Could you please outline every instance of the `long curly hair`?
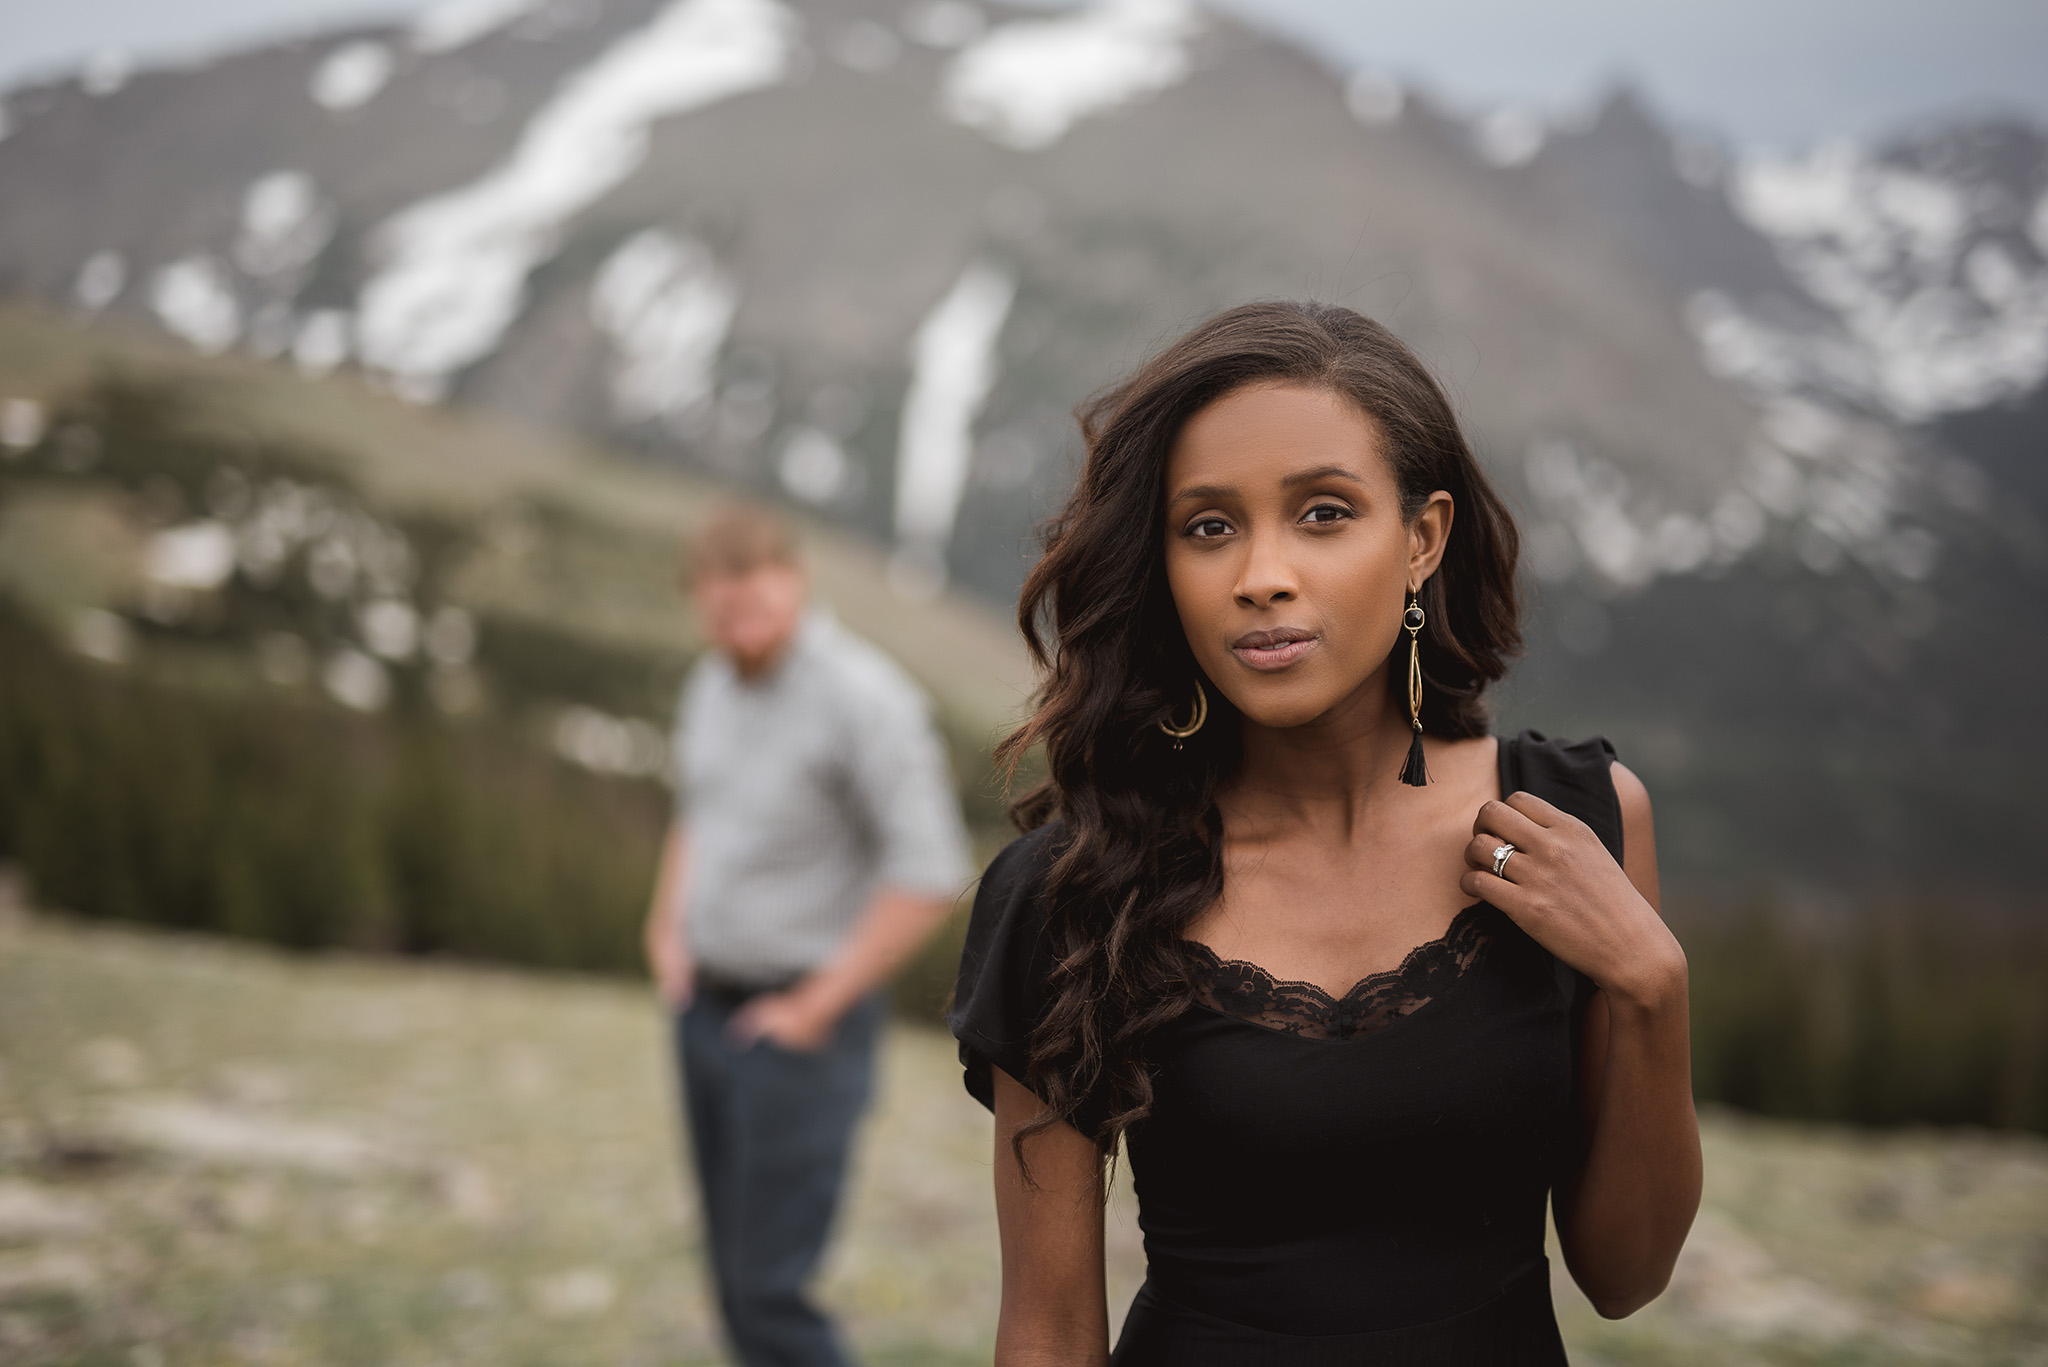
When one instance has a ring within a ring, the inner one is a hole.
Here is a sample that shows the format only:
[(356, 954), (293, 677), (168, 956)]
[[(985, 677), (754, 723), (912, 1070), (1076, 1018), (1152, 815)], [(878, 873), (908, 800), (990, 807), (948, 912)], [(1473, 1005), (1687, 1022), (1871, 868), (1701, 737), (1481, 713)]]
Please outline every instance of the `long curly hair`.
[[(1042, 557), (1027, 576), (1018, 609), (1020, 628), (1045, 677), (1032, 716), (998, 746), (997, 759), (1011, 775), (1028, 751), (1042, 745), (1048, 777), (1012, 802), (1011, 817), (1024, 831), (1058, 820), (1057, 854), (1042, 891), (1052, 967), (1047, 1010), (1032, 1035), (1027, 1083), (1046, 1107), (1014, 1137), (1020, 1162), (1025, 1139), (1093, 1102), (1093, 1138), (1106, 1158), (1153, 1102), (1144, 1042), (1193, 1003), (1183, 935), (1223, 890), (1222, 817), (1214, 795), (1240, 761), (1241, 716), (1211, 683), (1208, 723), (1176, 752), (1157, 724), (1185, 716), (1200, 674), (1171, 599), (1165, 567), (1164, 481), (1170, 450), (1183, 425), (1202, 408), (1244, 385), (1277, 380), (1346, 394), (1377, 426), (1397, 480), (1404, 518), (1414, 519), (1433, 490), (1449, 491), (1456, 511), (1444, 559), (1419, 593), (1428, 622), (1420, 638), (1425, 733), (1450, 739), (1486, 735), (1491, 721), (1481, 696), (1520, 649), (1516, 530), (1511, 516), (1475, 459), (1444, 393), (1418, 358), (1385, 327), (1347, 308), (1314, 303), (1264, 302), (1233, 308), (1199, 325), (1078, 410), (1087, 462), (1063, 510), (1044, 528)], [(1406, 670), (1388, 671), (1405, 707)]]

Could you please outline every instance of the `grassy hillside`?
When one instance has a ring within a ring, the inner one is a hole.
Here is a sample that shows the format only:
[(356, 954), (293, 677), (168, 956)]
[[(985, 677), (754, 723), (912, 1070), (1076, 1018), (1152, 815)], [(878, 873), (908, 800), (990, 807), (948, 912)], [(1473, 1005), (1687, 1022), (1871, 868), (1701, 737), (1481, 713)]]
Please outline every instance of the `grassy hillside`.
[[(344, 378), (305, 380), (282, 367), (234, 358), (203, 359), (147, 333), (106, 323), (86, 329), (34, 305), (0, 304), (0, 400), (35, 400), (46, 413), (44, 441), (0, 458), (12, 504), (37, 499), (35, 515), (13, 512), (0, 539), (0, 582), (50, 610), (122, 606), (122, 595), (140, 590), (138, 558), (149, 529), (206, 512), (205, 482), (220, 466), (265, 468), (344, 488), (380, 516), (440, 528), (459, 551), (446, 570), (448, 597), (477, 613), (535, 625), (588, 644), (676, 659), (696, 649), (673, 592), (676, 549), (718, 491), (700, 479), (600, 450), (580, 441), (465, 412), (415, 407)], [(887, 587), (883, 557), (874, 548), (814, 522), (804, 527), (820, 595), (851, 627), (893, 653), (930, 689), (961, 732), (983, 736), (1011, 718), (1032, 678), (1013, 627), (999, 610), (955, 593), (909, 606)], [(162, 468), (107, 469), (106, 396), (109, 389), (158, 398), (174, 408), (158, 415), (187, 445), (188, 485), (175, 500), (149, 477), (175, 474)], [(74, 568), (53, 577), (36, 529), (48, 514), (86, 532), (93, 550), (74, 544)]]
[[(11, 664), (0, 684), (0, 860), (17, 860), (50, 902), (84, 914), (220, 931), (300, 946), (347, 945), (596, 969), (630, 969), (664, 814), (665, 732), (677, 685), (699, 647), (674, 589), (678, 549), (719, 490), (665, 468), (465, 414), (416, 408), (344, 380), (306, 380), (282, 366), (198, 358), (148, 337), (18, 307), (0, 308), (0, 644)], [(971, 824), (990, 832), (1002, 822), (987, 750), (1019, 706), (1030, 675), (1003, 615), (957, 595), (908, 603), (889, 588), (878, 551), (812, 524), (804, 529), (821, 601), (905, 663), (933, 694)], [(929, 1010), (951, 980), (944, 944), (920, 965), (905, 995)]]
[[(679, 1178), (662, 1022), (642, 989), (610, 981), (355, 958), (308, 958), (184, 937), (16, 917), (0, 927), (0, 1360), (23, 1367), (299, 1362), (560, 1367), (717, 1360), (691, 1198)], [(2043, 1363), (2048, 1360), (2048, 1142), (2033, 1138), (1908, 1131), (1885, 1136), (1708, 1115), (1706, 1206), (1670, 1294), (1628, 1322), (1602, 1323), (1559, 1275), (1558, 1303), (1575, 1363), (1675, 1367)], [(823, 1282), (868, 1363), (927, 1367), (988, 1361), (998, 1290), (986, 1115), (962, 1091), (948, 1038), (902, 1026), (887, 1046), (878, 1111), (861, 1150), (847, 1218)], [(1126, 1191), (1114, 1208), (1110, 1245), (1112, 1312), (1120, 1315), (1143, 1270)]]

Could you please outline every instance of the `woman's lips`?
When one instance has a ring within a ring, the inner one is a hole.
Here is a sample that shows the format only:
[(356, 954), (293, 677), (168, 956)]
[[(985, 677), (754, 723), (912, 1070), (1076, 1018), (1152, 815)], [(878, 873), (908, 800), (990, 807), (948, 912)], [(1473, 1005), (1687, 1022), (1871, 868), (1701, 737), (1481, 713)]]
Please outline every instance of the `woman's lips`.
[(1299, 629), (1282, 628), (1248, 633), (1231, 644), (1232, 653), (1253, 669), (1270, 672), (1286, 668), (1304, 656), (1317, 645), (1315, 634)]

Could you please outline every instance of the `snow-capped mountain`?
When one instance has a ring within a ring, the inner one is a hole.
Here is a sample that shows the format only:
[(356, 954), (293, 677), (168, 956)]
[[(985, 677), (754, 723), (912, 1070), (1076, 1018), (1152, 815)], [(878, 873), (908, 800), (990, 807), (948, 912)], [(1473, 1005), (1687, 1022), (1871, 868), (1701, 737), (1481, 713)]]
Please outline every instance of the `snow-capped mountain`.
[[(1877, 150), (1836, 143), (1801, 158), (1737, 157), (1662, 129), (1633, 96), (1620, 94), (1584, 126), (1550, 137), (1529, 167), (1600, 207), (1626, 249), (1678, 298), (1708, 367), (1757, 405), (1758, 426), (1713, 517), (1759, 528), (1757, 550), (1737, 563), (1665, 580), (1632, 599), (1554, 592), (1565, 651), (1537, 662), (1541, 696), (1586, 700), (1588, 718), (1628, 713), (1677, 772), (1704, 862), (1832, 869), (1842, 887), (1859, 887), (1868, 871), (1912, 869), (1918, 878), (1891, 889), (2011, 887), (2020, 875), (2033, 767), (2046, 757), (2030, 721), (2048, 665), (2048, 238), (2048, 136), (1999, 120), (1936, 125)], [(1531, 463), (1531, 500), (1541, 508), (1546, 483)], [(1574, 656), (1573, 638), (1599, 646), (1592, 659)], [(1697, 744), (1706, 732), (1719, 737), (1718, 756)]]
[(2038, 133), (2013, 125), (1986, 123), (1908, 139), (1874, 154), (1849, 143), (1829, 144), (1802, 158), (1757, 158), (1736, 166), (1729, 188), (1732, 202), (1747, 222), (1772, 241), (1785, 268), (1824, 312), (1806, 327), (1714, 290), (1695, 297), (1696, 327), (1716, 371), (1768, 390), (1821, 390), (1912, 423), (2025, 395), (2048, 377), (2048, 162)]
[[(244, 346), (315, 370), (345, 364), (425, 403), (455, 397), (628, 436), (819, 504), (904, 545), (907, 562), (1005, 595), (1019, 575), (1018, 541), (1069, 449), (1067, 410), (1167, 332), (1213, 308), (1258, 294), (1343, 294), (1403, 327), (1458, 383), (1476, 426), (1497, 449), (1545, 438), (1645, 474), (1624, 516), (1640, 543), (1672, 514), (1703, 521), (1738, 462), (1754, 414), (1704, 367), (1683, 319), (1655, 283), (1615, 267), (1599, 218), (1490, 163), (1467, 129), (1398, 88), (1378, 105), (1306, 55), (1173, 0), (1123, 0), (1074, 12), (769, 0), (558, 0), (430, 12), (419, 24), (249, 52), (198, 71), (145, 73), (98, 95), (79, 83), (14, 93), (0, 153), (0, 280), (18, 292), (151, 316), (201, 350)], [(1664, 566), (1607, 529), (1591, 560), (1626, 581)]]
[[(1191, 320), (1246, 297), (1314, 295), (1352, 303), (1400, 330), (1447, 378), (1489, 463), (1522, 506), (1544, 608), (1523, 698), (1593, 697), (1667, 757), (1660, 734), (1719, 734), (1755, 716), (1902, 725), (1902, 758), (1979, 724), (1952, 686), (1923, 683), (1923, 661), (1972, 649), (1954, 577), (1969, 567), (1996, 582), (1974, 598), (2042, 633), (2040, 570), (2021, 549), (2043, 513), (2012, 420), (1981, 441), (1967, 420), (2038, 396), (2048, 365), (2048, 138), (2019, 125), (1968, 124), (1873, 150), (1834, 145), (1797, 158), (1742, 157), (1669, 131), (1632, 95), (1566, 127), (1511, 109), (1469, 119), (1378, 73), (1341, 74), (1309, 53), (1178, 0), (1107, 0), (1075, 10), (899, 0), (452, 0), (418, 21), (263, 48), (195, 68), (76, 79), (7, 93), (0, 112), (0, 289), (95, 314), (144, 316), (204, 352), (243, 348), (316, 373), (345, 367), (418, 402), (476, 404), (603, 434), (814, 506), (896, 547), (900, 587), (910, 599), (946, 577), (1005, 602), (1021, 574), (1031, 529), (1072, 469), (1071, 406)], [(1809, 622), (1771, 650), (1785, 677), (1756, 698), (1691, 680), (1765, 621)], [(1815, 751), (1779, 737), (1764, 748), (1810, 766)], [(1673, 644), (1675, 603), (1704, 604)]]

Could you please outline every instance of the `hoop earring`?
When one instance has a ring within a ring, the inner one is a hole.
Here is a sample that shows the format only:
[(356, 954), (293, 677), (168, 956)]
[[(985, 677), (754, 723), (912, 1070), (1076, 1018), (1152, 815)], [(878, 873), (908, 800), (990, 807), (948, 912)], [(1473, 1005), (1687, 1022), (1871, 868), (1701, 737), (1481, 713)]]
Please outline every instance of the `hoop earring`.
[(1410, 656), (1408, 668), (1408, 695), (1412, 735), (1406, 761), (1399, 775), (1400, 782), (1415, 787), (1425, 786), (1430, 781), (1426, 770), (1420, 709), (1422, 698), (1422, 674), (1419, 659), (1419, 634), (1425, 624), (1426, 618), (1415, 593), (1411, 590), (1402, 623), (1410, 636)]
[(1157, 723), (1159, 730), (1173, 740), (1172, 748), (1177, 752), (1182, 750), (1184, 741), (1198, 732), (1206, 722), (1208, 707), (1205, 693), (1199, 681), (1195, 681), (1194, 703), (1191, 718), (1185, 726), (1177, 727), (1171, 724), (1171, 716)]

